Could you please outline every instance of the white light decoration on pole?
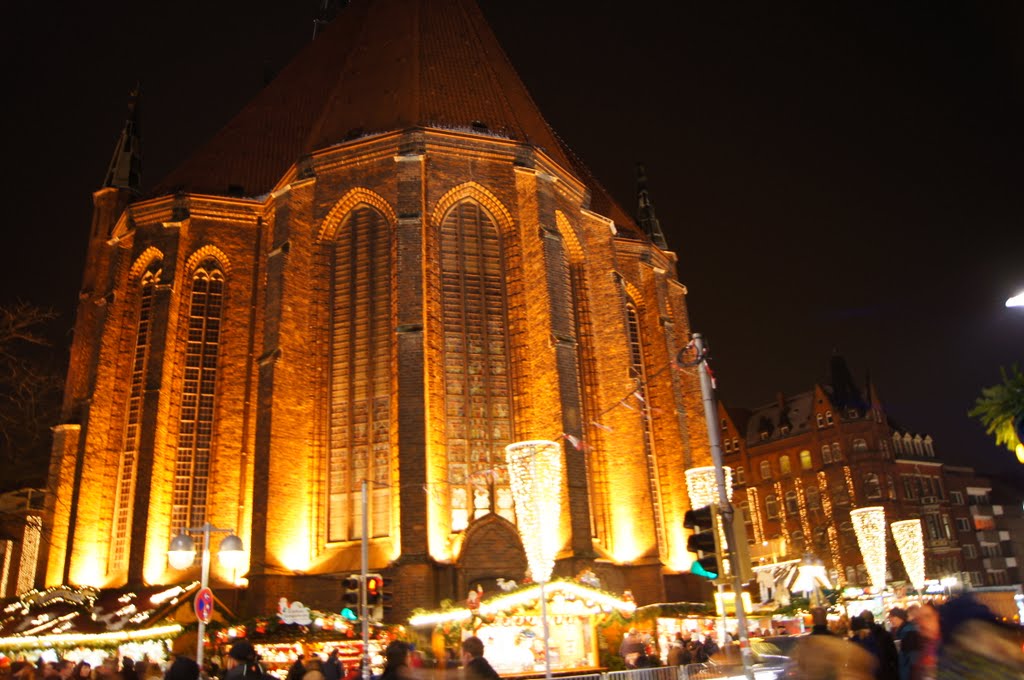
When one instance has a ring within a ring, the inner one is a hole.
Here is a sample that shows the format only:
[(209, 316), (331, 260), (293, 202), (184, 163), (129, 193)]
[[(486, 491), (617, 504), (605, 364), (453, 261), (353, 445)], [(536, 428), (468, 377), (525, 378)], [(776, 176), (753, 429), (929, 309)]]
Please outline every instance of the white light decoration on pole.
[(886, 558), (886, 525), (884, 508), (879, 505), (852, 510), (850, 515), (857, 538), (859, 547), (871, 582), (871, 587), (880, 591), (885, 588)]
[(551, 679), (548, 619), (544, 584), (550, 580), (556, 555), (561, 547), (559, 538), (561, 503), (562, 451), (558, 443), (546, 439), (513, 443), (506, 446), (506, 456), (511, 487), (516, 511), (517, 527), (521, 537), (533, 580), (541, 585), (540, 597), (544, 639), (546, 678)]
[(891, 528), (894, 540), (899, 551), (909, 579), (915, 590), (923, 592), (925, 577), (925, 570), (923, 532), (920, 519), (911, 519), (892, 523)]
[[(699, 508), (719, 502), (719, 498), (715, 466), (706, 466), (687, 469), (685, 473), (691, 508)], [(728, 466), (723, 466), (727, 499), (732, 500), (732, 469)]]

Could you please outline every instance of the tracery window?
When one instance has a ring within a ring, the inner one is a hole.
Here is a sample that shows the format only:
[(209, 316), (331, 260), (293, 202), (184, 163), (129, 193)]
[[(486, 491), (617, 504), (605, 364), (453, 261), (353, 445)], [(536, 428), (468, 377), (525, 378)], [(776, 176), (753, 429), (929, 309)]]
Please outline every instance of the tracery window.
[(493, 218), (476, 202), (467, 200), (453, 207), (443, 219), (441, 227), (441, 269), (445, 388), (447, 421), (448, 480), (451, 486), (451, 519), (453, 531), (462, 531), (472, 520), (493, 512), (515, 522), (512, 497), (503, 463), (505, 446), (511, 441), (513, 426), (508, 340), (506, 332), (506, 307), (505, 274), (501, 238)]
[(799, 514), (799, 505), (796, 491), (791, 490), (785, 493), (785, 503), (787, 515), (795, 516)]
[(139, 280), (137, 315), (135, 327), (135, 338), (132, 356), (126, 421), (116, 493), (111, 561), (112, 569), (120, 569), (126, 566), (139, 451), (139, 439), (146, 367), (151, 343), (151, 330), (154, 294), (162, 273), (162, 262), (157, 260), (150, 264)]
[(770, 494), (765, 497), (765, 507), (766, 517), (770, 519), (778, 519), (778, 507), (777, 498), (774, 494)]
[(359, 206), (349, 214), (339, 228), (331, 245), (332, 275), (330, 345), (330, 425), (328, 459), (328, 489), (327, 528), (329, 541), (353, 540), (361, 537), (363, 524), (361, 490), (363, 479), (367, 480), (368, 533), (370, 537), (387, 536), (390, 531), (390, 498), (391, 418), (391, 281), (390, 228), (382, 214), (367, 206)]
[(874, 473), (866, 473), (864, 477), (864, 490), (866, 498), (871, 499), (882, 498), (882, 493), (878, 475)]
[(181, 392), (180, 422), (172, 501), (171, 530), (202, 526), (206, 520), (215, 393), (219, 353), (224, 283), (223, 273), (216, 261), (210, 259), (201, 263), (193, 274), (188, 313), (188, 334), (185, 352), (185, 369)]
[(814, 485), (809, 485), (805, 492), (806, 503), (809, 510), (815, 510), (820, 509), (821, 504), (820, 501), (820, 493), (818, 487)]

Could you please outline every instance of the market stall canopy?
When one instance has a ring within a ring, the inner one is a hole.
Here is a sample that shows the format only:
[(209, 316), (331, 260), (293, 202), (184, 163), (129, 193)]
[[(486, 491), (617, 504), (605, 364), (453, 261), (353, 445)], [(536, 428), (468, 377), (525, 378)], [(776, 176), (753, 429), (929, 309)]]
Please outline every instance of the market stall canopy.
[[(3, 602), (0, 612), (0, 650), (34, 647), (41, 644), (57, 646), (103, 642), (112, 644), (120, 641), (175, 637), (183, 631), (183, 625), (195, 620), (191, 599), (200, 588), (198, 581), (179, 585), (146, 586), (137, 588), (99, 589), (62, 586), (27, 593), (16, 599)], [(227, 611), (218, 600), (214, 608), (221, 620)]]
[[(546, 584), (546, 594), (548, 601), (558, 601), (566, 608), (563, 613), (559, 608), (551, 611), (551, 615), (566, 613), (579, 615), (618, 612), (629, 617), (637, 608), (631, 597), (617, 597), (604, 591), (569, 581), (554, 581)], [(463, 607), (418, 614), (412, 617), (409, 622), (413, 627), (435, 626), (443, 623), (467, 621), (475, 616), (494, 616), (521, 608), (539, 600), (542, 587), (538, 584), (524, 587), (508, 593), (503, 593), (481, 600), (476, 608)]]

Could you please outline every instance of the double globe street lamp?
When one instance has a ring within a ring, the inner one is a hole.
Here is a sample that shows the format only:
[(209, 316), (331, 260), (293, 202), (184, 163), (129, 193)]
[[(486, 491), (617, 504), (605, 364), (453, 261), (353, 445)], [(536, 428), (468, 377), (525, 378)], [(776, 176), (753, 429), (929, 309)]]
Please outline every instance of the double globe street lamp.
[[(196, 550), (195, 541), (190, 534), (202, 533), (203, 539), (201, 562), (201, 571), (200, 590), (196, 598), (203, 597), (208, 587), (210, 564), (210, 539), (212, 533), (222, 533), (229, 534), (221, 541), (218, 551), (218, 557), (221, 564), (228, 569), (236, 569), (242, 566), (245, 560), (245, 553), (242, 541), (231, 529), (218, 528), (206, 522), (202, 527), (181, 529), (179, 534), (172, 539), (168, 551), (168, 563), (177, 570), (188, 569), (195, 565)], [(198, 620), (196, 662), (202, 668), (203, 660), (205, 629), (206, 620), (196, 612)]]

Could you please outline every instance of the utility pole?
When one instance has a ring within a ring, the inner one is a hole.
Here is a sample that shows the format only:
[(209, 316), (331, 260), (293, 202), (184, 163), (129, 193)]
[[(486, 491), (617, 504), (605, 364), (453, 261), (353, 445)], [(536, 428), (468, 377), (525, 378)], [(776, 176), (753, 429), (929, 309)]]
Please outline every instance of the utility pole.
[(729, 500), (725, 482), (721, 441), (721, 434), (707, 352), (702, 335), (695, 332), (692, 337), (697, 357), (700, 382), (711, 451), (719, 497), (719, 507), (722, 518), (722, 528), (728, 545), (726, 552), (730, 566), (742, 662), (747, 680), (754, 680), (752, 652), (750, 648), (746, 615), (742, 598), (742, 583), (734, 525), (733, 521), (734, 509)]

